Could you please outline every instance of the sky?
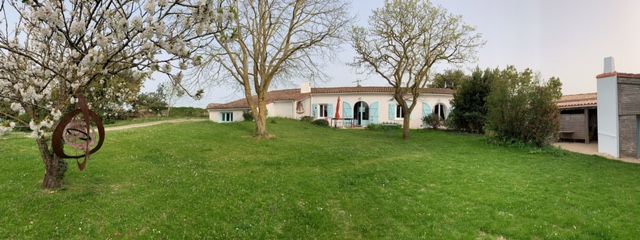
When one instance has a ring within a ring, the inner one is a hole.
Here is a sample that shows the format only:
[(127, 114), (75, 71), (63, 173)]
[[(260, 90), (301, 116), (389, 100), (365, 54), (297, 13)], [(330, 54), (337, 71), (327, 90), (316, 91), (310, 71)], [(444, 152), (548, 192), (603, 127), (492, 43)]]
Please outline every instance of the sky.
[[(640, 73), (640, 13), (640, 0), (481, 0), (432, 0), (436, 4), (442, 6), (452, 13), (462, 15), (464, 22), (475, 27), (487, 43), (478, 52), (476, 61), (459, 66), (437, 65), (433, 71), (438, 72), (448, 69), (460, 69), (469, 72), (476, 67), (485, 68), (493, 68), (514, 65), (519, 69), (530, 68), (539, 73), (544, 78), (555, 76), (560, 78), (563, 83), (563, 94), (571, 94), (596, 92), (596, 81), (595, 76), (603, 72), (603, 58), (610, 56), (615, 57), (616, 71), (621, 72)], [(355, 86), (358, 79), (364, 86), (384, 86), (386, 82), (379, 77), (362, 73), (348, 65), (356, 55), (349, 44), (345, 42), (330, 62), (326, 62), (323, 71), (329, 76), (326, 80), (313, 83), (314, 87)], [(205, 87), (205, 97), (198, 101), (185, 97), (176, 102), (177, 106), (205, 107), (209, 103), (222, 103), (242, 98), (242, 92), (230, 85)], [(352, 0), (351, 12), (355, 17), (353, 24), (365, 26), (373, 9), (382, 7), (384, 0)], [(276, 88), (297, 88), (306, 79), (296, 79), (292, 84), (281, 84)], [(162, 78), (145, 82), (145, 91), (153, 91)]]

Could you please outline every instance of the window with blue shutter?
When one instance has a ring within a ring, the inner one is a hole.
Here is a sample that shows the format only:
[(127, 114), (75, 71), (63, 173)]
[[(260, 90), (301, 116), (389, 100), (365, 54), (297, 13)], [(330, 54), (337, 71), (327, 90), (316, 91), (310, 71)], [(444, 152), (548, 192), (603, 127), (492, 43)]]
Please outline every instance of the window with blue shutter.
[(333, 118), (335, 115), (335, 110), (333, 104), (327, 104), (327, 113), (328, 113), (327, 117), (329, 118)]
[(353, 116), (353, 111), (351, 106), (348, 102), (344, 101), (343, 104), (343, 118), (352, 118)]
[(329, 109), (328, 111), (329, 105), (327, 104), (318, 104), (319, 113), (318, 116), (320, 118), (325, 118), (329, 116)]
[(371, 104), (369, 110), (370, 114), (369, 118), (370, 118), (371, 123), (376, 124), (380, 123), (379, 122), (379, 103), (377, 102), (375, 102)]
[(388, 120), (393, 121), (396, 119), (396, 112), (397, 104), (393, 103), (391, 103), (389, 104), (388, 113)]
[(431, 115), (432, 110), (431, 109), (430, 105), (427, 103), (423, 102), (422, 105), (422, 107), (423, 117)]

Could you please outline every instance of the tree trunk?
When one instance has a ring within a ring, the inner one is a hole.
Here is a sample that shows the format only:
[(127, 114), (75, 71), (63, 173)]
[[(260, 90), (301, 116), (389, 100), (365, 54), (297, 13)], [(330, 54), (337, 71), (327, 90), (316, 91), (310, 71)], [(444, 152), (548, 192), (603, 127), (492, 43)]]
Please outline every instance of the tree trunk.
[(256, 131), (255, 136), (260, 139), (268, 139), (272, 137), (267, 131), (266, 122), (267, 124), (267, 111), (266, 104), (259, 102), (258, 105), (258, 113), (253, 115), (255, 115), (255, 117)]
[(43, 189), (57, 189), (62, 187), (64, 175), (67, 169), (67, 165), (65, 161), (54, 154), (49, 148), (46, 140), (42, 139), (37, 139), (37, 143), (41, 157), (45, 166), (45, 173), (42, 185)]
[(407, 140), (409, 139), (410, 129), (410, 123), (411, 117), (410, 119), (411, 113), (408, 111), (404, 113), (403, 124), (403, 140)]

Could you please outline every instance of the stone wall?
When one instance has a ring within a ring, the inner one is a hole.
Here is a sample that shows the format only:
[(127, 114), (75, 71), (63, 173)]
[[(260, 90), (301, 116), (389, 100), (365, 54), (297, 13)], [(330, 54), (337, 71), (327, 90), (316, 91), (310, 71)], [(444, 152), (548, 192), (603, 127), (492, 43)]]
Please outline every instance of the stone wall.
[(638, 137), (638, 128), (637, 130), (638, 119), (640, 115), (640, 79), (620, 78), (618, 80), (618, 93), (619, 123), (620, 145), (620, 155), (624, 157), (629, 157), (638, 158), (638, 144), (640, 144)]
[(618, 106), (620, 115), (640, 115), (640, 79), (636, 79), (618, 78), (618, 90), (619, 102)]
[(638, 157), (637, 150), (637, 145), (638, 141), (637, 137), (638, 133), (637, 126), (637, 116), (620, 116), (620, 133), (619, 131), (620, 137), (620, 155), (624, 157), (629, 157), (636, 158)]
[(561, 134), (560, 137), (561, 139), (584, 140), (587, 138), (588, 134), (586, 131), (588, 126), (585, 126), (586, 121), (584, 113), (562, 113), (561, 111), (560, 118), (560, 132), (564, 132), (568, 134)]

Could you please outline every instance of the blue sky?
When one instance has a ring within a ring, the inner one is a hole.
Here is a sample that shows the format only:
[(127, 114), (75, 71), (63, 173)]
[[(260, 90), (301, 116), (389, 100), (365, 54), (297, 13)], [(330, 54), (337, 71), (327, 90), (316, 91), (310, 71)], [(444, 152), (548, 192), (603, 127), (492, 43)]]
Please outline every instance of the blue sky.
[[(476, 66), (493, 68), (514, 65), (520, 69), (531, 68), (545, 77), (558, 76), (563, 83), (563, 93), (568, 94), (594, 92), (596, 88), (596, 75), (602, 72), (603, 58), (607, 56), (615, 57), (617, 71), (622, 72), (640, 73), (640, 13), (640, 1), (635, 0), (446, 0), (433, 0), (433, 2), (446, 8), (452, 13), (462, 15), (465, 22), (476, 27), (487, 43), (479, 51), (477, 61), (459, 67), (468, 72)], [(347, 64), (353, 59), (354, 53), (349, 44), (345, 44), (332, 61), (327, 63), (323, 70), (330, 77), (326, 81), (314, 83), (317, 87), (340, 86), (354, 86), (357, 79), (362, 80), (362, 85), (385, 85), (385, 82), (375, 75), (360, 74)], [(242, 93), (229, 86), (220, 86), (207, 89), (206, 96), (200, 101), (184, 98), (179, 100), (177, 105), (203, 107), (212, 102), (225, 102), (243, 97)], [(351, 12), (357, 17), (354, 24), (365, 25), (372, 10), (383, 6), (384, 0), (353, 0)], [(160, 80), (145, 82), (145, 90), (153, 91)], [(294, 83), (277, 86), (279, 88), (295, 88), (305, 79), (297, 79)], [(440, 71), (454, 66), (439, 65), (435, 70)]]

